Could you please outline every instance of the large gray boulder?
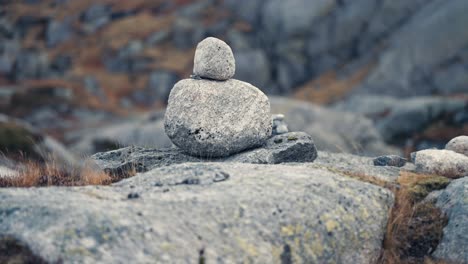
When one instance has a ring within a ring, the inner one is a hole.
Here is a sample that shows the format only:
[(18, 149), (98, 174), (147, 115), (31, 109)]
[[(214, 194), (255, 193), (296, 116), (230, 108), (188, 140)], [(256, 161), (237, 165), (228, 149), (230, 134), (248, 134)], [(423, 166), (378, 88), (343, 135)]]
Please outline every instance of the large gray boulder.
[(272, 132), (272, 122), (270, 112), (270, 104), (268, 98), (257, 88), (247, 83), (232, 79), (221, 82), (207, 80), (185, 79), (175, 85), (171, 92), (165, 115), (165, 131), (173, 143), (191, 155), (209, 157), (219, 157), (228, 156), (250, 148), (254, 148), (263, 145)]
[(430, 174), (444, 176), (450, 178), (458, 178), (468, 176), (468, 157), (462, 154), (457, 153), (453, 151), (449, 150), (428, 149), (412, 153), (412, 157), (413, 161), (416, 166), (416, 170), (420, 172)]
[(374, 263), (380, 253), (389, 211), (393, 203), (393, 195), (389, 190), (353, 179), (322, 169), (314, 169), (300, 166), (217, 163), (195, 164), (189, 163), (159, 168), (118, 183), (113, 186), (60, 188), (0, 189), (0, 233), (22, 242), (34, 253), (48, 262), (81, 263), (151, 263), (155, 262), (180, 263), (200, 263), (222, 261), (233, 263), (243, 262), (260, 263), (333, 263)]
[[(446, 1), (442, 0), (429, 1), (421, 8), (389, 38), (387, 48), (382, 52), (375, 68), (359, 88), (359, 93), (369, 93), (381, 95), (385, 94), (400, 97), (419, 95), (427, 95), (436, 93), (446, 94), (444, 85), (438, 87), (432, 84), (432, 79), (440, 70), (459, 61), (455, 59), (451, 62), (450, 59), (455, 58), (465, 49), (468, 43), (468, 33), (465, 29), (468, 19), (465, 14), (468, 10), (468, 2), (463, 0)], [(458, 87), (466, 87), (466, 83), (461, 82)], [(459, 92), (466, 92), (466, 88), (461, 88)], [(454, 78), (459, 73), (453, 72)]]
[(211, 37), (208, 37), (198, 44), (195, 52), (193, 73), (198, 76), (204, 78), (223, 81), (223, 80), (227, 80), (233, 77), (235, 73), (235, 61), (233, 53), (230, 47), (223, 41), (219, 39)]
[(442, 239), (434, 253), (432, 254), (434, 257), (449, 261), (456, 263), (468, 263), (468, 237), (468, 177), (464, 177), (451, 182), (446, 189), (431, 194), (431, 198), (435, 200), (437, 208), (438, 206), (448, 218), (448, 222), (443, 231), (443, 235)]
[(101, 153), (97, 153), (91, 157), (100, 168), (113, 176), (117, 179), (129, 176), (135, 172), (145, 172), (155, 168), (188, 162), (205, 162), (209, 161), (224, 162), (252, 163), (257, 164), (275, 164), (291, 162), (311, 162), (315, 160), (317, 156), (317, 151), (311, 137), (305, 133), (301, 132), (292, 132), (271, 137), (262, 147), (240, 153), (229, 157), (221, 158), (213, 158), (209, 159), (196, 157), (189, 155), (179, 148), (173, 148), (159, 149), (136, 147), (129, 147)]

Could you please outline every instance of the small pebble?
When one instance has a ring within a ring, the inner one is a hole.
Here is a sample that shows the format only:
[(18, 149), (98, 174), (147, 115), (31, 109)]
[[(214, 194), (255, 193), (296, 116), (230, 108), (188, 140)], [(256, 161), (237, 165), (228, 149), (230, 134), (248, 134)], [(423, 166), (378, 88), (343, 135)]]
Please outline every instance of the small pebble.
[(130, 193), (129, 193), (127, 197), (129, 199), (136, 199), (140, 198), (140, 195), (138, 193), (134, 192)]
[(407, 160), (406, 159), (396, 155), (387, 155), (385, 156), (380, 156), (376, 158), (373, 160), (374, 166), (385, 166), (402, 167), (405, 165)]

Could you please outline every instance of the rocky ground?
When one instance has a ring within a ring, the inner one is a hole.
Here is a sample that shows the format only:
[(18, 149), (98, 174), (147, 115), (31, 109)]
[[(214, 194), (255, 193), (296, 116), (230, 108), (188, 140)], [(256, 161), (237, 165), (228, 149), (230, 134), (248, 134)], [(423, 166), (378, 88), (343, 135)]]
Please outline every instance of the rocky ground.
[[(388, 229), (406, 215), (393, 215), (395, 196), (402, 199), (397, 189), (402, 188), (409, 190), (417, 205), (428, 203), (443, 211), (449, 221), (435, 229), (429, 224), (443, 219), (438, 210), (423, 213), (412, 219), (433, 219), (415, 225), (411, 232), (424, 232), (425, 240), (413, 242), (412, 247), (401, 260), (422, 261), (430, 256), (461, 264), (467, 261), (466, 249), (468, 240), (465, 235), (467, 210), (466, 197), (467, 189), (466, 176), (450, 182), (448, 178), (418, 174), (418, 164), (409, 163), (403, 167), (375, 166), (372, 158), (323, 152), (316, 153), (314, 146), (293, 139), (293, 143), (284, 143), (283, 156), (275, 160), (261, 159), (275, 156), (279, 151), (266, 148), (239, 154), (234, 160), (198, 160), (174, 150), (155, 150), (140, 148), (129, 148), (97, 154), (93, 157), (102, 168), (112, 174), (116, 183), (108, 186), (34, 188), (30, 189), (0, 189), (0, 212), (2, 241), (13, 238), (34, 253), (34, 257), (52, 263), (57, 261), (93, 263), (98, 262), (175, 262), (179, 263), (203, 261), (228, 262), (232, 261), (298, 263), (311, 261), (321, 263), (381, 263), (386, 251), (399, 251), (384, 244), (385, 239), (389, 239)], [(310, 159), (288, 163), (289, 153), (303, 156), (311, 151)], [(408, 173), (415, 173), (409, 178), (415, 183), (408, 185), (403, 181)], [(429, 192), (431, 201), (422, 200)], [(399, 232), (394, 238), (404, 240)], [(287, 145), (303, 145), (298, 149)], [(446, 187), (443, 191), (430, 193)]]

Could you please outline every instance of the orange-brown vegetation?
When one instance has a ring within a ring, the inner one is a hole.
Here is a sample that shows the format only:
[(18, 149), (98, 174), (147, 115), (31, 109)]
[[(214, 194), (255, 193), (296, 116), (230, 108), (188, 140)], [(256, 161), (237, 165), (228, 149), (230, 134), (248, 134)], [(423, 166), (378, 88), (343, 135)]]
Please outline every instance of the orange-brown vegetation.
[(334, 102), (344, 97), (358, 84), (363, 81), (373, 66), (369, 65), (347, 76), (339, 77), (335, 71), (327, 72), (312, 80), (297, 89), (294, 95), (294, 97), (298, 99), (320, 104), (326, 104)]
[(447, 218), (443, 214), (435, 205), (428, 201), (423, 200), (427, 194), (431, 191), (443, 188), (449, 183), (448, 179), (439, 176), (419, 174), (402, 171), (398, 182), (400, 187), (394, 189), (395, 199), (395, 203), (390, 213), (390, 217), (388, 221), (382, 253), (378, 263), (392, 264), (397, 263), (416, 264), (421, 263), (425, 264), (446, 263), (446, 262), (433, 259), (429, 256), (436, 248), (443, 234), (443, 229), (447, 222)]
[(22, 164), (18, 169), (18, 175), (9, 177), (0, 178), (0, 187), (34, 187), (57, 186), (74, 186), (97, 185), (107, 185), (112, 182), (111, 177), (105, 173), (101, 171), (93, 169), (92, 166), (84, 166), (71, 172), (63, 169), (64, 168), (53, 162), (45, 163), (34, 162), (30, 161)]

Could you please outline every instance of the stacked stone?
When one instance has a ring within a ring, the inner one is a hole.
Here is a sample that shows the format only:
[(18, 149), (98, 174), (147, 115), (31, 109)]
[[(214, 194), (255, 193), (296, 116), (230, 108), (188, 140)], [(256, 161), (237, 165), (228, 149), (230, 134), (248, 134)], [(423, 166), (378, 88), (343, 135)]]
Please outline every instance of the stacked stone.
[(289, 132), (289, 130), (286, 123), (285, 124), (284, 118), (285, 118), (283, 114), (277, 114), (272, 116), (273, 125), (273, 129), (272, 134), (275, 135), (279, 135), (284, 134)]
[(184, 79), (175, 84), (169, 96), (168, 105), (165, 116), (165, 129), (166, 133), (174, 144), (189, 154), (196, 156), (209, 158), (226, 157), (239, 152), (264, 145), (266, 141), (272, 134), (272, 123), (269, 100), (265, 94), (251, 84), (230, 78), (235, 74), (235, 60), (231, 48), (224, 42), (213, 37), (209, 37), (200, 42), (197, 47), (195, 54), (193, 71), (194, 75), (191, 79)]

